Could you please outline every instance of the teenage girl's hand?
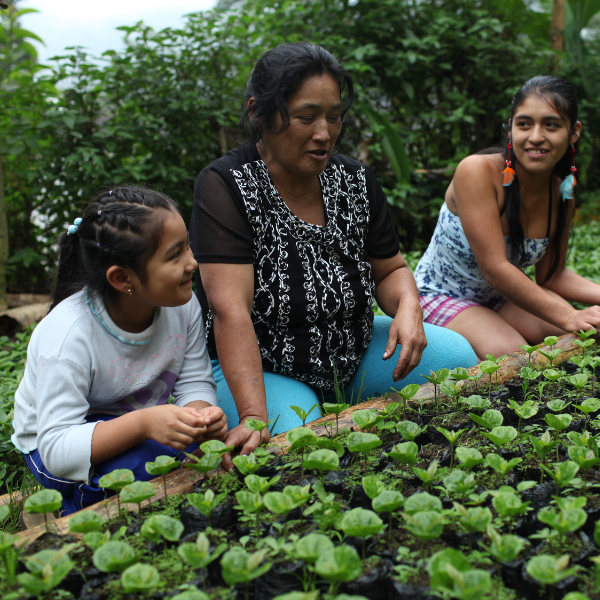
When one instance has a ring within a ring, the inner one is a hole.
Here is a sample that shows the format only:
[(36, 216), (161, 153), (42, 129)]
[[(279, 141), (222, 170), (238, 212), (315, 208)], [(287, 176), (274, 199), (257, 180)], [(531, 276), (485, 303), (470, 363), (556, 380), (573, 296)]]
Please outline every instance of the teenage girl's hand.
[(595, 329), (600, 328), (600, 306), (591, 306), (582, 310), (575, 310), (568, 318), (564, 329), (569, 332), (579, 332), (580, 330), (587, 331), (591, 329)]
[(145, 420), (144, 426), (148, 437), (162, 444), (180, 450), (185, 449), (198, 438), (206, 435), (208, 429), (203, 415), (194, 409), (189, 410), (175, 405), (161, 405), (139, 411)]
[(204, 419), (206, 426), (206, 432), (202, 437), (202, 441), (209, 439), (215, 439), (225, 442), (228, 434), (228, 426), (226, 416), (222, 409), (216, 406), (210, 406), (199, 411)]

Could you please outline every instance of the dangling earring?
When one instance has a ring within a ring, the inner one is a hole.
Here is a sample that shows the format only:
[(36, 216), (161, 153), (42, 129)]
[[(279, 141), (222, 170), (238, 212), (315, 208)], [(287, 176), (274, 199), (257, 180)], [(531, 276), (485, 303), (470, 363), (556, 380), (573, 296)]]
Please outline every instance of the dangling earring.
[(128, 292), (131, 297), (133, 295), (131, 289), (128, 289)]
[(511, 157), (512, 144), (510, 140), (507, 142), (507, 147), (505, 163), (505, 168), (503, 172), (503, 186), (510, 186), (513, 182), (514, 178), (516, 174), (514, 169), (512, 168)]
[(560, 186), (561, 193), (563, 201), (570, 200), (574, 198), (574, 188), (577, 183), (574, 173), (578, 171), (574, 164), (574, 158), (576, 149), (574, 145), (572, 145), (572, 164), (570, 168), (571, 173), (564, 179)]

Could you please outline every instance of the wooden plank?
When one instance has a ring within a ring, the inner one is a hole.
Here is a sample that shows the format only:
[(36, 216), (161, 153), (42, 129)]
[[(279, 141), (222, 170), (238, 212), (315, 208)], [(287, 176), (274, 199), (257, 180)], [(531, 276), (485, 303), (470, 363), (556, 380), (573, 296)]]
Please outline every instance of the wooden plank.
[[(203, 476), (185, 468), (181, 468), (167, 474), (167, 486), (170, 494), (186, 494), (191, 492), (195, 482), (200, 480)], [(400, 400), (398, 394), (391, 393), (348, 408), (339, 415), (339, 426), (349, 428), (354, 426), (352, 415), (354, 411), (367, 408), (380, 409), (392, 402)], [(498, 382), (503, 383), (518, 375), (522, 367), (527, 366), (529, 360), (526, 352), (516, 352), (508, 355), (502, 362), (498, 374)], [(578, 337), (574, 334), (563, 335), (554, 347), (563, 350), (554, 361), (556, 365), (566, 360), (576, 352), (582, 351), (572, 342)], [(335, 426), (335, 415), (327, 415), (306, 425), (318, 436), (326, 435), (330, 427)], [(117, 503), (116, 496), (86, 508), (111, 517), (117, 515)], [(31, 542), (45, 532), (45, 525), (15, 534), (19, 537), (19, 545)], [(431, 400), (434, 396), (433, 385), (427, 382), (421, 386), (414, 399)], [(63, 534), (68, 533), (68, 522), (71, 515), (56, 520), (52, 525), (52, 530)], [(151, 481), (155, 488), (156, 495), (145, 504), (161, 500), (164, 496), (162, 477)], [(271, 444), (284, 451), (289, 446), (284, 433), (272, 438)], [(549, 362), (538, 351), (532, 354), (532, 363), (546, 366)], [(467, 380), (458, 383), (466, 392), (475, 388), (475, 383)], [(480, 369), (476, 366), (468, 370), (470, 374), (476, 374)], [(0, 504), (6, 503), (5, 496), (0, 498)], [(129, 505), (130, 509), (137, 510), (137, 505)], [(549, 347), (543, 347), (539, 350), (548, 351)]]

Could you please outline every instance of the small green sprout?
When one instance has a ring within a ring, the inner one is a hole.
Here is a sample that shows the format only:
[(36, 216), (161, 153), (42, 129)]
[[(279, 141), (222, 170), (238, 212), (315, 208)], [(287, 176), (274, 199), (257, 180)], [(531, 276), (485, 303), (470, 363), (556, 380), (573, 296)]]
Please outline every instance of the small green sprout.
[(45, 523), (46, 531), (49, 532), (48, 525), (47, 515), (60, 509), (62, 505), (62, 494), (56, 490), (48, 489), (43, 489), (28, 497), (25, 501), (24, 506), (24, 510), (31, 514), (43, 514)]
[(171, 456), (163, 455), (156, 457), (155, 461), (147, 462), (145, 466), (146, 470), (150, 475), (157, 476), (162, 476), (164, 489), (165, 498), (168, 496), (166, 480), (166, 475), (180, 465), (180, 461)]

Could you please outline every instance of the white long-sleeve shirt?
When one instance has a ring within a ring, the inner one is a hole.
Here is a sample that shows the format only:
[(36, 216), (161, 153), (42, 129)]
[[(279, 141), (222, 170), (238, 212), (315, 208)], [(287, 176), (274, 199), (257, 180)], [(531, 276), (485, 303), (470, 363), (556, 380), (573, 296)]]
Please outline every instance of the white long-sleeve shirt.
[(101, 300), (95, 297), (91, 301), (85, 289), (61, 302), (34, 330), (27, 352), (27, 362), (23, 378), (15, 395), (13, 444), (25, 454), (37, 449), (46, 467), (53, 475), (77, 481), (89, 481), (92, 437), (96, 422), (86, 423), (86, 416), (95, 413), (122, 415), (129, 411), (165, 404), (172, 394), (178, 407), (199, 400), (216, 405), (216, 388), (206, 347), (201, 310), (195, 294), (185, 306), (156, 308), (152, 325), (143, 332), (135, 334), (124, 331), (113, 322)]

